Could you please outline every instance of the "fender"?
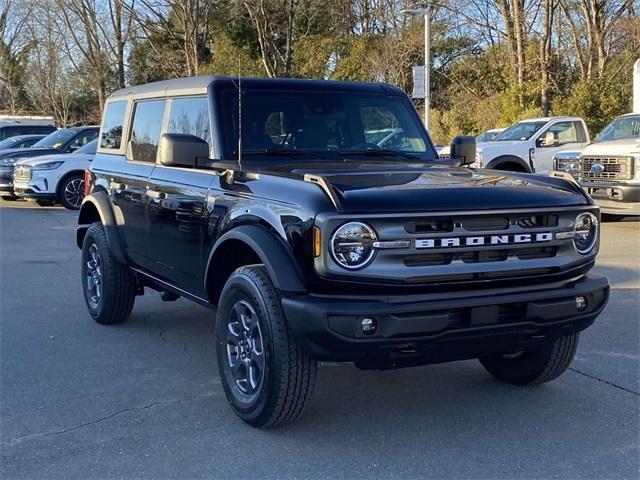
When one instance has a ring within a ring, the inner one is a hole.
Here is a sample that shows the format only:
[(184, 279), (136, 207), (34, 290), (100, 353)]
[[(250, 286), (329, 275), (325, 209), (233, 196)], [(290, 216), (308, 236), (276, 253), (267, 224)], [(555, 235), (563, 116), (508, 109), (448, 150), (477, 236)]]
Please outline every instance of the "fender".
[(216, 251), (226, 240), (238, 240), (243, 242), (253, 249), (267, 269), (271, 279), (278, 290), (292, 292), (306, 293), (307, 291), (301, 278), (301, 274), (293, 257), (286, 249), (280, 240), (264, 228), (254, 225), (241, 225), (223, 234), (215, 243), (210, 253), (207, 263), (204, 285), (208, 284), (210, 270), (215, 273), (215, 265), (211, 264)]
[(532, 173), (531, 166), (524, 160), (521, 157), (513, 155), (501, 155), (491, 160), (484, 168), (487, 169), (498, 169), (501, 164), (506, 163), (515, 163), (522, 167), (526, 173)]
[(109, 246), (116, 260), (121, 263), (126, 263), (124, 252), (124, 246), (118, 231), (118, 226), (107, 194), (103, 191), (97, 191), (84, 198), (80, 210), (78, 219), (77, 240), (78, 247), (81, 248), (87, 231), (90, 224), (99, 220), (102, 224), (105, 231)]

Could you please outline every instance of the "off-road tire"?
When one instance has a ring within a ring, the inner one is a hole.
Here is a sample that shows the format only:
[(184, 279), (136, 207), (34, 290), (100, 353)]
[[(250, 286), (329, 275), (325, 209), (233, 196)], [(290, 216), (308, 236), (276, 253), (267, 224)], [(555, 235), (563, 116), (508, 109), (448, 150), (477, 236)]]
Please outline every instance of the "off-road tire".
[(560, 337), (547, 345), (536, 349), (526, 350), (514, 357), (501, 355), (479, 358), (480, 362), (489, 373), (499, 380), (516, 385), (538, 385), (553, 380), (566, 371), (572, 361), (578, 345), (579, 334), (575, 334)]
[(2, 200), (9, 201), (15, 201), (19, 198), (17, 196), (13, 195), (3, 195), (1, 196)]
[[(117, 262), (108, 244), (106, 234), (101, 222), (95, 222), (89, 227), (84, 238), (82, 252), (81, 275), (84, 296), (90, 316), (99, 324), (118, 324), (126, 321), (132, 310), (136, 296), (137, 286), (135, 275), (126, 265)], [(92, 245), (96, 246), (100, 259), (102, 292), (96, 305), (91, 304), (87, 282), (88, 263), (90, 259), (90, 249)]]
[[(234, 412), (244, 421), (253, 427), (266, 428), (281, 426), (295, 420), (302, 412), (308, 399), (312, 396), (317, 374), (317, 363), (306, 355), (302, 346), (291, 330), (282, 310), (279, 295), (263, 265), (252, 265), (239, 268), (230, 275), (221, 293), (216, 320), (217, 355), (220, 378), (227, 398)], [(234, 305), (243, 301), (248, 302), (255, 311), (261, 334), (264, 358), (264, 375), (257, 391), (251, 396), (245, 395), (235, 382), (228, 356), (228, 332)]]

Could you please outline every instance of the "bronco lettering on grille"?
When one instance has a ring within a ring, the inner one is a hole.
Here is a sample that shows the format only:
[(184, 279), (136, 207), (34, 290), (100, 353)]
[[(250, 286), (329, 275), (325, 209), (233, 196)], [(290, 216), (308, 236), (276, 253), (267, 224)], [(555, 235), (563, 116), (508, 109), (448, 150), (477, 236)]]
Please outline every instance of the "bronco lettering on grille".
[(485, 236), (453, 237), (422, 239), (415, 240), (415, 248), (419, 249), (432, 248), (442, 248), (472, 246), (487, 246), (533, 243), (547, 242), (552, 240), (553, 236), (551, 232), (540, 232), (542, 233), (529, 234), (491, 235)]

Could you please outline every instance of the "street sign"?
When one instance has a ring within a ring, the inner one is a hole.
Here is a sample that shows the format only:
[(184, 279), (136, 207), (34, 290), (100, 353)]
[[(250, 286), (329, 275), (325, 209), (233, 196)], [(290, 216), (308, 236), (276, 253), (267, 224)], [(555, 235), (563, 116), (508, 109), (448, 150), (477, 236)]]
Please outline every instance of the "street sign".
[(419, 99), (425, 99), (425, 70), (423, 66), (412, 66), (413, 76), (413, 85), (412, 98)]

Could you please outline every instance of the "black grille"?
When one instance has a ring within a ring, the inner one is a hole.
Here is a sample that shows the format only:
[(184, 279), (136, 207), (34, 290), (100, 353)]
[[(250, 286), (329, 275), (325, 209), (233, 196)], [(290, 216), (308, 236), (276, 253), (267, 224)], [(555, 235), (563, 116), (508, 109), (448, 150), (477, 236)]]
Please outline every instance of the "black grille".
[(410, 233), (424, 233), (447, 232), (453, 231), (454, 225), (453, 221), (449, 219), (441, 219), (437, 218), (431, 219), (427, 218), (409, 222), (405, 226), (405, 230)]
[(462, 220), (461, 224), (464, 229), (468, 231), (488, 231), (503, 230), (509, 228), (509, 218), (499, 217), (480, 217), (478, 218), (470, 218)]
[[(582, 157), (581, 161), (582, 175), (582, 179), (587, 180), (598, 181), (629, 180), (633, 178), (633, 157)], [(603, 172), (596, 172), (592, 171), (592, 167), (596, 164), (602, 165)]]
[(412, 267), (447, 265), (451, 263), (455, 260), (460, 260), (467, 264), (476, 263), (499, 262), (507, 260), (509, 257), (516, 258), (520, 260), (527, 260), (545, 258), (551, 258), (557, 255), (557, 246), (550, 247), (534, 247), (515, 249), (498, 249), (480, 250), (457, 253), (432, 253), (408, 256), (404, 260), (405, 266)]

